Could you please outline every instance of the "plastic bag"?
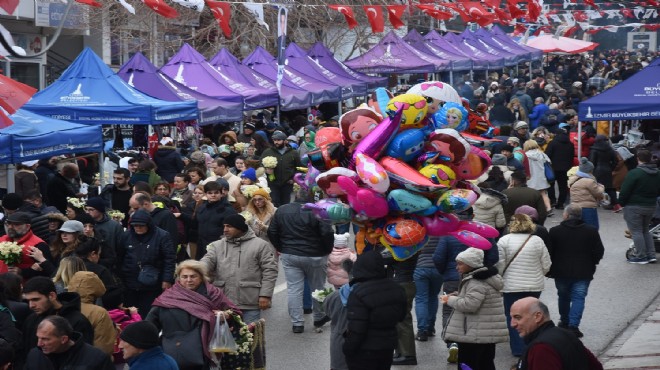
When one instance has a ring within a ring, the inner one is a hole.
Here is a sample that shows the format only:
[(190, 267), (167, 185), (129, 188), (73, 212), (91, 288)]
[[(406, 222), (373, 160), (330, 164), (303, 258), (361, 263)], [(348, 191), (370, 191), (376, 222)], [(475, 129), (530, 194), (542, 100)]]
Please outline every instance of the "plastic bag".
[(216, 322), (213, 336), (209, 344), (209, 352), (214, 353), (237, 353), (238, 347), (234, 339), (228, 324), (224, 313), (219, 311), (216, 315)]

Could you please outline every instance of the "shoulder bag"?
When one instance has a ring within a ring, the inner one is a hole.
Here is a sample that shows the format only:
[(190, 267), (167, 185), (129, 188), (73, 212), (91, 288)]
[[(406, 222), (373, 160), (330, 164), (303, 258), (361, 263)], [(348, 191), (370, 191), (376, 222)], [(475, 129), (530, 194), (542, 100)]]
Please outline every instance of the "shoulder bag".
[(506, 265), (503, 270), (501, 274), (501, 276), (503, 276), (505, 272), (511, 264), (523, 249), (527, 243), (533, 235), (534, 234), (530, 234), (527, 239), (526, 239), (522, 245), (511, 259)]
[(555, 177), (554, 170), (553, 170), (551, 162), (546, 162), (548, 161), (544, 162), (544, 173), (546, 178), (548, 182), (554, 182), (556, 178)]

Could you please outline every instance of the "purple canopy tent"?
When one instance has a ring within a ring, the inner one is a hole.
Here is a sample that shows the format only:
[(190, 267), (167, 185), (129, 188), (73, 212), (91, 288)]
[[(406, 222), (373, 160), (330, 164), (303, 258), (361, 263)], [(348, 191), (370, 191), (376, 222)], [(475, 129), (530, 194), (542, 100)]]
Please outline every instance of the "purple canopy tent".
[(453, 33), (449, 32), (442, 37), (445, 41), (454, 46), (454, 47), (463, 51), (469, 55), (475, 60), (476, 58), (488, 60), (488, 69), (502, 69), (504, 66), (504, 58), (495, 56), (474, 46), (469, 43), (462, 37)]
[(474, 32), (473, 32), (468, 29), (466, 29), (458, 36), (463, 38), (464, 42), (465, 42), (475, 47), (496, 57), (504, 58), (504, 65), (508, 67), (515, 66), (519, 63), (523, 61), (522, 55), (510, 52), (500, 48), (495, 45), (487, 43), (485, 39), (481, 37), (477, 37)]
[[(275, 82), (244, 65), (232, 54), (225, 48), (223, 48), (208, 62), (222, 73), (223, 73), (235, 80), (251, 86), (258, 87), (271, 91), (277, 92), (277, 88)], [(280, 97), (280, 109), (287, 111), (299, 109), (305, 109), (312, 105), (312, 97), (310, 93), (304, 90), (289, 86), (283, 84)]]
[(277, 106), (279, 98), (277, 94), (267, 90), (246, 85), (236, 81), (221, 73), (207, 62), (204, 57), (186, 42), (177, 53), (159, 70), (176, 81), (204, 94), (233, 102), (239, 102), (243, 103), (239, 110), (249, 110)]
[(414, 48), (427, 54), (433, 55), (440, 58), (451, 61), (451, 71), (460, 71), (471, 70), (473, 63), (471, 59), (463, 55), (453, 53), (438, 47), (429, 41), (425, 40), (423, 36), (415, 29), (411, 29), (403, 39), (405, 41)]
[(503, 31), (498, 26), (494, 26), (490, 31), (491, 35), (495, 38), (503, 42), (518, 48), (529, 51), (531, 55), (532, 60), (543, 60), (543, 51), (523, 44), (518, 43), (510, 37)]
[(198, 125), (205, 125), (223, 122), (230, 122), (242, 119), (241, 111), (237, 109), (226, 109), (224, 101), (208, 96), (177, 83), (158, 71), (157, 67), (152, 64), (142, 53), (138, 52), (118, 70), (117, 75), (125, 81), (131, 86), (146, 94), (159, 99), (167, 101), (172, 101), (197, 100), (199, 112)]
[(334, 57), (333, 53), (320, 42), (318, 42), (312, 46), (307, 55), (311, 58), (318, 64), (338, 75), (362, 81), (367, 83), (368, 91), (372, 91), (379, 87), (387, 87), (387, 78), (371, 76), (355, 71), (346, 66)]
[(475, 36), (484, 42), (497, 48), (519, 56), (521, 62), (532, 61), (532, 53), (529, 51), (510, 44), (501, 40), (494, 35), (486, 29), (481, 28), (474, 32)]
[(317, 63), (306, 54), (308, 53), (292, 41), (286, 48), (285, 53), (285, 64), (289, 67), (310, 76), (314, 76), (318, 79), (327, 83), (336, 85), (342, 87), (342, 100), (348, 99), (354, 97), (365, 96), (367, 93), (367, 83), (350, 77), (338, 75)]
[(449, 60), (445, 60), (422, 53), (409, 45), (395, 34), (392, 30), (386, 36), (381, 39), (379, 43), (361, 55), (345, 62), (344, 64), (353, 69), (368, 73), (430, 73), (448, 70), (451, 68)]
[[(341, 100), (341, 87), (327, 84), (285, 66), (282, 82), (282, 89), (286, 87), (305, 90), (312, 94), (311, 105), (317, 105), (326, 102), (337, 102)], [(272, 81), (276, 81), (277, 77), (277, 68), (276, 59), (259, 45), (251, 54), (242, 61), (242, 64), (251, 68)]]
[(435, 48), (453, 54), (465, 57), (472, 61), (472, 66), (471, 70), (487, 70), (489, 67), (489, 60), (479, 58), (472, 54), (467, 52), (467, 47), (465, 52), (464, 51), (447, 42), (437, 31), (432, 30), (424, 36), (424, 40)]

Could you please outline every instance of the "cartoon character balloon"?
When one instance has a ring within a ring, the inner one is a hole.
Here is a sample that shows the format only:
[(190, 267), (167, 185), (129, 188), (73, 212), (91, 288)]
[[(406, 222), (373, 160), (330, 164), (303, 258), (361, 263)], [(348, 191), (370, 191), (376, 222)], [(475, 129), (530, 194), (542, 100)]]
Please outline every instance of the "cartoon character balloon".
[(385, 118), (381, 123), (362, 140), (358, 144), (353, 152), (353, 157), (352, 165), (354, 166), (357, 154), (361, 153), (377, 160), (387, 148), (389, 144), (396, 134), (401, 122), (403, 111), (401, 108), (397, 113), (390, 117)]
[(472, 206), (479, 196), (476, 193), (467, 189), (453, 189), (446, 192), (438, 199), (437, 204), (439, 210), (446, 213), (459, 212), (465, 211)]
[(380, 243), (384, 246), (391, 252), (394, 259), (398, 261), (402, 261), (411, 257), (428, 243), (428, 238), (424, 225), (419, 221), (413, 218), (407, 217), (397, 217), (389, 219), (383, 228)]
[(418, 156), (423, 152), (425, 135), (423, 129), (411, 129), (398, 133), (392, 140), (387, 149), (386, 155), (391, 157), (398, 158), (409, 163), (414, 162)]
[(479, 222), (469, 221), (462, 221), (452, 214), (448, 213), (439, 212), (428, 217), (422, 217), (421, 220), (425, 227), (429, 236), (442, 236), (447, 235), (455, 237), (462, 243), (480, 249), (487, 250), (492, 247), (491, 242), (485, 238), (493, 238), (500, 234), (497, 231), (497, 230), (488, 225)]
[(323, 127), (317, 131), (315, 137), (314, 142), (317, 147), (321, 147), (328, 144), (341, 142), (342, 138), (340, 129), (337, 127)]
[(358, 181), (359, 178), (356, 172), (342, 167), (336, 167), (320, 174), (316, 178), (316, 182), (319, 188), (325, 192), (328, 196), (332, 197), (336, 197), (344, 195), (345, 193), (339, 185), (338, 186), (337, 180), (339, 176), (344, 176), (356, 181)]
[(378, 113), (373, 109), (365, 106), (361, 106), (348, 112), (347, 112), (342, 115), (339, 120), (339, 124), (341, 129), (341, 138), (342, 142), (347, 149), (352, 152), (356, 145), (372, 131), (374, 130), (379, 123), (383, 120), (383, 116)]
[(337, 183), (346, 194), (349, 203), (354, 212), (356, 220), (361, 221), (380, 218), (385, 216), (388, 214), (389, 210), (386, 198), (380, 194), (371, 189), (359, 187), (354, 180), (345, 176), (338, 176)]
[[(457, 164), (465, 158), (470, 151), (471, 146), (455, 129), (437, 129), (430, 134), (426, 145), (425, 146), (425, 150), (440, 153), (442, 156), (450, 158), (446, 161)], [(433, 159), (431, 163), (437, 163)]]
[(388, 90), (384, 88), (379, 87), (372, 93), (368, 101), (368, 106), (383, 117), (385, 117), (387, 109), (387, 105), (390, 99), (393, 98), (393, 94)]
[(346, 223), (351, 221), (353, 216), (353, 212), (348, 204), (343, 203), (336, 199), (332, 198), (320, 199), (315, 203), (308, 203), (302, 206), (305, 209), (310, 209), (316, 218), (317, 217), (320, 221), (329, 222), (335, 224)]
[(438, 110), (440, 102), (448, 102), (461, 103), (461, 98), (455, 89), (449, 84), (438, 81), (427, 81), (414, 85), (406, 93), (418, 94), (423, 96), (432, 98), (433, 102), (429, 106), (429, 114), (432, 115)]
[(294, 181), (304, 189), (308, 191), (312, 190), (315, 185), (316, 187), (316, 178), (321, 172), (309, 163), (308, 164), (306, 173), (296, 173), (294, 176)]
[(403, 109), (403, 115), (401, 119), (401, 125), (399, 129), (401, 131), (413, 128), (420, 128), (424, 127), (424, 118), (426, 117), (428, 108), (426, 100), (423, 96), (415, 94), (402, 94), (391, 99), (387, 106), (387, 115), (392, 116), (399, 110)]
[(382, 194), (386, 193), (389, 188), (390, 184), (389, 178), (386, 172), (378, 162), (372, 158), (362, 153), (356, 153), (356, 159), (355, 168), (362, 182), (369, 187), (377, 192)]
[(439, 111), (435, 113), (434, 117), (436, 128), (452, 128), (460, 132), (468, 128), (468, 111), (460, 104), (451, 102), (449, 103), (445, 103)]
[(449, 166), (441, 164), (430, 164), (425, 166), (419, 170), (420, 173), (430, 179), (435, 183), (444, 185), (450, 187), (454, 185), (456, 181), (456, 174)]

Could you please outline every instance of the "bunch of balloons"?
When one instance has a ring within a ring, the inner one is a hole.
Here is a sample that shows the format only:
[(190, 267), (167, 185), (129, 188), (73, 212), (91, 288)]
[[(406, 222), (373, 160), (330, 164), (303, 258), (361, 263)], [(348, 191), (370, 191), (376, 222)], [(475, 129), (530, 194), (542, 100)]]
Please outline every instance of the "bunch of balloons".
[(296, 174), (295, 181), (305, 190), (321, 189), (326, 197), (314, 203), (304, 205), (323, 221), (338, 224), (353, 222), (361, 226), (357, 241), (359, 254), (369, 245), (380, 244), (388, 248), (396, 260), (404, 260), (411, 257), (427, 243), (429, 236), (452, 235), (468, 246), (489, 250), (491, 242), (485, 238), (497, 237), (498, 233), (494, 228), (478, 222), (462, 221), (454, 214), (469, 209), (479, 196), (478, 188), (470, 182), (483, 174), (491, 164), (489, 155), (470, 143), (459, 133), (468, 126), (468, 113), (461, 103), (461, 98), (451, 86), (436, 80), (415, 85), (408, 93), (393, 97), (383, 89), (373, 94), (369, 104), (345, 113), (340, 119), (340, 128), (322, 133), (322, 143), (318, 149), (309, 153), (307, 174)]

